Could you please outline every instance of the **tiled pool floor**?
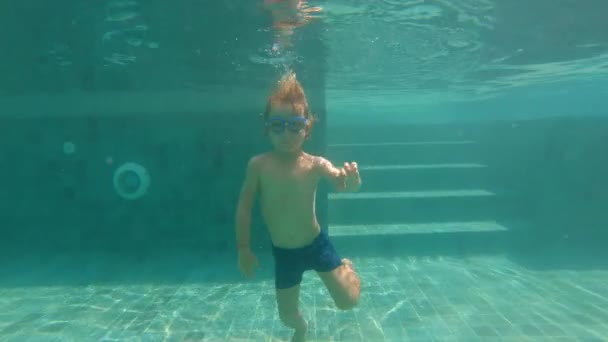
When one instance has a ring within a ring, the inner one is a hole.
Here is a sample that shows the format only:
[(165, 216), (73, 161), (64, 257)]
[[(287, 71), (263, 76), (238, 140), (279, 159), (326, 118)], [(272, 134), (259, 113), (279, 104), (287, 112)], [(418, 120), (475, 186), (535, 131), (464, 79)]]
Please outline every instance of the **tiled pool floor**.
[[(444, 258), (371, 258), (352, 258), (363, 282), (361, 303), (354, 311), (342, 312), (335, 309), (322, 283), (313, 272), (305, 273), (301, 299), (303, 314), (312, 322), (309, 340), (314, 341), (554, 341), (601, 341), (608, 337), (608, 270), (580, 271), (530, 271), (502, 257)], [(272, 260), (261, 255), (262, 270), (257, 279), (244, 281), (237, 276), (235, 260), (204, 260), (142, 261), (138, 263), (101, 257), (76, 262), (68, 258), (34, 264), (3, 264), (0, 292), (0, 341), (287, 341), (291, 334), (278, 320), (271, 276)]]

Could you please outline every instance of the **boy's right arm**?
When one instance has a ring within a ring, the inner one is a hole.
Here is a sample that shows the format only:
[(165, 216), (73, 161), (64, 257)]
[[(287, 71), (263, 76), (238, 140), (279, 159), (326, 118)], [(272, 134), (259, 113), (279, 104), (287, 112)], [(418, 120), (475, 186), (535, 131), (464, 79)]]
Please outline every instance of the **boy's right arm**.
[(251, 214), (259, 184), (258, 158), (256, 157), (250, 159), (247, 165), (245, 180), (242, 186), (237, 207), (236, 218), (236, 235), (237, 247), (239, 251), (249, 251)]

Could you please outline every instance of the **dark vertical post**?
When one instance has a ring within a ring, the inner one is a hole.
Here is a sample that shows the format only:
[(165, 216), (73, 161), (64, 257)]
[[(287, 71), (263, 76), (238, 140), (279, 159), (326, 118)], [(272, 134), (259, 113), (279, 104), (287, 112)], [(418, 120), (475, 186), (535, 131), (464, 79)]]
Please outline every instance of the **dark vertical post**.
[[(325, 102), (325, 97), (324, 82), (321, 82), (321, 86), (319, 88), (315, 87), (315, 101), (313, 105), (313, 109), (317, 115), (319, 119), (315, 128), (311, 142), (312, 152), (318, 155), (325, 155), (326, 151), (327, 119), (327, 112)], [(317, 192), (316, 207), (318, 219), (322, 230), (327, 231), (328, 225), (328, 184), (324, 181), (319, 184)]]
[[(324, 156), (327, 149), (326, 137), (327, 135), (327, 111), (325, 105), (325, 91), (323, 90), (318, 91), (323, 95), (321, 99), (319, 108), (317, 112), (320, 119), (316, 128), (316, 153)], [(321, 182), (317, 191), (317, 212), (319, 223), (321, 226), (321, 230), (327, 232), (329, 222), (328, 215), (328, 204), (327, 200), (328, 190), (327, 182)]]
[[(296, 67), (297, 77), (302, 83), (306, 91), (312, 112), (317, 115), (318, 119), (315, 126), (311, 137), (307, 145), (307, 150), (312, 154), (324, 156), (326, 152), (327, 118), (325, 85), (326, 63), (327, 50), (323, 38), (323, 26), (322, 22), (316, 22), (303, 28), (301, 32), (302, 38), (298, 43), (298, 53), (303, 59), (303, 63)], [(321, 182), (317, 191), (316, 205), (317, 215), (322, 230), (326, 231), (328, 226), (328, 193), (329, 187), (326, 182)]]

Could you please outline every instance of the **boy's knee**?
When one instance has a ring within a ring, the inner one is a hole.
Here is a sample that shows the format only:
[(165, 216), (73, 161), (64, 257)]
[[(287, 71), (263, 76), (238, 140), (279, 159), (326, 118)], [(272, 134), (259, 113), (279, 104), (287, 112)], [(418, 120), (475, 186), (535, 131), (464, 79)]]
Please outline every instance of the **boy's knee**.
[(341, 310), (349, 310), (353, 308), (358, 305), (359, 300), (360, 296), (360, 281), (358, 277), (353, 273), (354, 277), (352, 279), (351, 285), (347, 291), (343, 292), (341, 296), (336, 296), (334, 299), (337, 308)]

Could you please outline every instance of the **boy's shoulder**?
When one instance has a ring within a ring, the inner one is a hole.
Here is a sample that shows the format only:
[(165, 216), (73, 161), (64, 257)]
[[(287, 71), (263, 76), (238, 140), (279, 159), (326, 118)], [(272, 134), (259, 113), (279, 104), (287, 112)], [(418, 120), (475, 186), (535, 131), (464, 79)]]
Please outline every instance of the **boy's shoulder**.
[(270, 157), (270, 155), (267, 151), (267, 153), (263, 153), (256, 155), (253, 156), (249, 159), (248, 164), (249, 167), (258, 167), (263, 163), (268, 161)]
[(312, 163), (315, 167), (323, 166), (327, 163), (330, 163), (330, 161), (326, 158), (320, 155), (316, 155), (307, 153), (305, 155), (306, 160)]
[[(272, 159), (274, 155), (272, 152), (265, 152), (253, 156), (250, 158), (250, 162), (259, 162)], [(325, 158), (319, 155), (310, 154), (305, 152), (302, 156), (303, 157), (308, 160), (321, 161), (327, 160)]]
[(316, 172), (324, 173), (327, 170), (333, 166), (332, 162), (328, 159), (320, 155), (309, 155), (309, 161), (310, 159), (312, 165), (312, 169)]
[[(264, 165), (272, 161), (274, 157), (273, 152), (267, 152), (255, 155), (250, 158), (248, 163), (248, 167), (258, 169)], [(306, 153), (302, 155), (303, 159), (301, 160), (310, 165), (311, 164), (316, 167), (321, 166), (329, 162), (327, 159), (322, 156)]]
[(265, 152), (252, 156), (250, 159), (250, 161), (260, 162), (269, 160), (273, 158), (273, 152), (271, 151), (267, 151), (269, 152)]
[(328, 163), (330, 163), (329, 160), (324, 157), (320, 155), (310, 155), (310, 156), (314, 162), (315, 166), (323, 166)]

